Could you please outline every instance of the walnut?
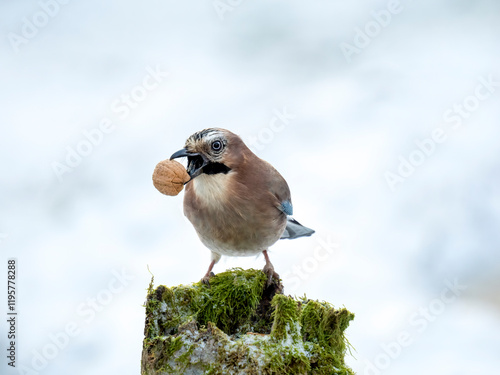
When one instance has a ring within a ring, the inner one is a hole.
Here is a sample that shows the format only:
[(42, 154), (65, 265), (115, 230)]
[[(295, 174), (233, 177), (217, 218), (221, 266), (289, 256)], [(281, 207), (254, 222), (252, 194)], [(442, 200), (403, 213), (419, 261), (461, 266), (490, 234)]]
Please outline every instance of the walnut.
[(167, 159), (162, 161), (157, 164), (153, 173), (153, 183), (157, 190), (164, 194), (172, 196), (176, 196), (183, 190), (184, 184), (190, 180), (190, 177), (183, 165), (176, 161)]

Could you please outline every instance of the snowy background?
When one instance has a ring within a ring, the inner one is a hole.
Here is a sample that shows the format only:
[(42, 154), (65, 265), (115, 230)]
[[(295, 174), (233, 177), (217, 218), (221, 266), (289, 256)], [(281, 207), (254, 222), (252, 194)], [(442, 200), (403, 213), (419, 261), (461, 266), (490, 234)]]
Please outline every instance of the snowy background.
[[(199, 280), (209, 264), (209, 255), (182, 214), (182, 197), (165, 197), (155, 190), (150, 179), (155, 165), (182, 147), (189, 134), (207, 127), (224, 127), (242, 136), (255, 151), (283, 174), (291, 187), (297, 220), (317, 230), (315, 237), (277, 243), (271, 250), (271, 258), (289, 293), (332, 302), (357, 313), (346, 335), (357, 350), (346, 361), (360, 375), (433, 373), (443, 375), (495, 374), (500, 366), (500, 147), (500, 3), (494, 0), (382, 1), (205, 1), (201, 2), (159, 1), (4, 1), (0, 1), (0, 162), (0, 233), (2, 301), (6, 301), (6, 259), (18, 258), (18, 370), (9, 369), (6, 362), (6, 312), (1, 321), (1, 374), (139, 374), (144, 322), (143, 302), (152, 271), (156, 284), (175, 285)], [(216, 273), (235, 266), (263, 268), (263, 257), (222, 260), (215, 268)]]

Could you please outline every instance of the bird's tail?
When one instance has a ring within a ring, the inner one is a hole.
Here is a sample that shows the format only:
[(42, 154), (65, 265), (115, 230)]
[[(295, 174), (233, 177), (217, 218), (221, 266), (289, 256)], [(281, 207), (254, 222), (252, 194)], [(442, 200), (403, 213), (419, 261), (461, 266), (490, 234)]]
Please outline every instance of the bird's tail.
[(311, 236), (315, 231), (302, 225), (297, 221), (294, 219), (290, 217), (288, 217), (287, 225), (280, 239), (293, 239), (306, 236)]

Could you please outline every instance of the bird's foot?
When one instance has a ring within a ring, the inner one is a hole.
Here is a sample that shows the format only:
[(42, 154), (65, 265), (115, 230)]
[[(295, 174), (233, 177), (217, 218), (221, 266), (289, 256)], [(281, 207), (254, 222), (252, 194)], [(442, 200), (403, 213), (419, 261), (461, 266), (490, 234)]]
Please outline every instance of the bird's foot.
[(269, 287), (272, 283), (272, 279), (274, 278), (277, 280), (277, 284), (279, 284), (280, 279), (278, 274), (276, 273), (272, 264), (271, 263), (267, 263), (264, 267), (262, 271), (268, 276), (267, 285), (265, 286)]
[(207, 272), (203, 278), (201, 279), (201, 283), (202, 283), (206, 285), (210, 285), (210, 283), (209, 282), (211, 277), (215, 276), (214, 272)]

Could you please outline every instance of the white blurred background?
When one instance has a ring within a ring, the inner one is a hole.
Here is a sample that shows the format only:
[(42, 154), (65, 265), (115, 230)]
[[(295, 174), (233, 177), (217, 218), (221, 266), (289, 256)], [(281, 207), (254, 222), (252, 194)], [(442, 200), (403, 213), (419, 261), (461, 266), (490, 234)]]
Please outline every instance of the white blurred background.
[[(285, 281), (286, 292), (326, 301), (349, 308), (357, 316), (345, 333), (356, 350), (346, 361), (359, 374), (495, 374), (500, 366), (500, 229), (500, 123), (500, 3), (494, 0), (462, 1), (236, 1), (84, 1), (0, 1), (0, 125), (0, 232), (2, 301), (6, 301), (6, 259), (18, 258), (18, 369), (9, 369), (5, 354), (0, 361), (1, 374), (139, 374), (144, 322), (144, 299), (152, 270), (156, 284), (176, 285), (200, 280), (209, 263), (209, 254), (182, 213), (182, 196), (166, 197), (155, 190), (150, 179), (155, 165), (182, 147), (189, 134), (207, 127), (224, 127), (242, 136), (259, 156), (272, 163), (286, 178), (292, 191), (296, 219), (317, 231), (314, 237), (277, 243), (271, 250), (271, 261)], [(223, 259), (215, 268), (216, 273), (231, 267), (262, 268), (265, 262), (260, 258)], [(6, 354), (7, 313), (1, 318), (1, 352)]]

